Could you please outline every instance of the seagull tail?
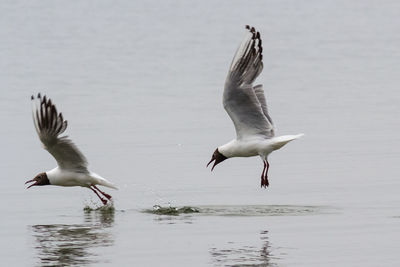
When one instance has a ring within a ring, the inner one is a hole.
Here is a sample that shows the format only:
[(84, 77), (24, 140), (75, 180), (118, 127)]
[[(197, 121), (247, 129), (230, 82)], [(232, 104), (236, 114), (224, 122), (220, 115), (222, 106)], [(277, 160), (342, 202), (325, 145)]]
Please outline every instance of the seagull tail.
[(301, 134), (293, 135), (293, 139), (291, 140), (294, 140), (302, 137), (303, 135), (304, 137), (304, 133), (299, 133)]
[(94, 178), (98, 185), (100, 185), (111, 188), (118, 190), (118, 187), (114, 184), (110, 182), (104, 178), (94, 173), (91, 173), (92, 178)]
[(292, 135), (287, 135), (276, 137), (274, 139), (274, 148), (275, 150), (279, 149), (283, 146), (289, 142), (299, 138), (303, 136), (304, 134), (300, 133), (302, 134)]

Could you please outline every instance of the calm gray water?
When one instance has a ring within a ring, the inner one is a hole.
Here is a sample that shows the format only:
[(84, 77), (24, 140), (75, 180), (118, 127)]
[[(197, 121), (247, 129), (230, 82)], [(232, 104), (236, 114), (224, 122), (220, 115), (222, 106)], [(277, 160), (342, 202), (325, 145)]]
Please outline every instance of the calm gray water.
[[(400, 3), (396, 1), (334, 1), (324, 0), (296, 1), (159, 1), (10, 1), (0, 1), (0, 148), (1, 189), (0, 256), (4, 266), (270, 266), (398, 266), (400, 239), (399, 121), (400, 45)], [(258, 82), (263, 83), (278, 134), (307, 134), (270, 156), (270, 188), (259, 189), (262, 162), (259, 158), (231, 159), (219, 165), (212, 174), (205, 166), (216, 147), (235, 137), (233, 125), (221, 105), (223, 84), (232, 56), (243, 37), (245, 24), (255, 25), (263, 35), (265, 66)], [(84, 211), (84, 206), (100, 203), (92, 191), (82, 188), (41, 187), (25, 190), (24, 182), (40, 172), (55, 167), (55, 161), (41, 146), (31, 119), (30, 94), (44, 92), (52, 98), (69, 122), (68, 134), (88, 157), (91, 169), (119, 185), (120, 191), (107, 190), (115, 199), (115, 211)], [(142, 212), (154, 205), (199, 208), (199, 213), (166, 216)]]

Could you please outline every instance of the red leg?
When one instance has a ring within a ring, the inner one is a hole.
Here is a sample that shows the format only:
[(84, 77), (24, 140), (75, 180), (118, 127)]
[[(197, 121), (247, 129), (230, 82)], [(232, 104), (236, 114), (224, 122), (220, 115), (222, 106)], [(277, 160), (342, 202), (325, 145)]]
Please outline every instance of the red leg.
[(265, 183), (267, 187), (269, 186), (268, 175), (269, 165), (270, 167), (268, 160), (267, 163), (267, 168), (265, 176), (266, 183)]
[(263, 159), (264, 166), (261, 177), (261, 187), (264, 187), (265, 185), (264, 173), (266, 168), (266, 163)]
[(95, 190), (91, 187), (89, 187), (100, 199), (105, 206), (107, 204), (107, 200), (102, 198), (97, 192), (96, 190)]
[(95, 186), (97, 185), (91, 185), (96, 189), (104, 196), (109, 200), (112, 198), (111, 195), (108, 194), (102, 191), (97, 187)]

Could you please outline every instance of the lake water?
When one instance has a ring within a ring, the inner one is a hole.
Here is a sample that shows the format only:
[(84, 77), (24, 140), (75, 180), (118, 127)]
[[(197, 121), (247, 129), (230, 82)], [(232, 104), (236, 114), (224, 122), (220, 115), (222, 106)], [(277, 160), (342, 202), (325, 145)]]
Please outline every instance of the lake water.
[[(142, 1), (6, 1), (0, 1), (0, 148), (1, 189), (0, 256), (5, 266), (398, 266), (400, 241), (399, 117), (400, 113), (400, 3), (396, 1), (295, 1)], [(305, 133), (303, 138), (293, 142), (270, 156), (270, 188), (259, 188), (262, 163), (259, 158), (231, 159), (222, 163), (211, 173), (205, 166), (216, 147), (235, 137), (233, 126), (221, 104), (224, 80), (234, 52), (244, 36), (246, 24), (254, 25), (262, 33), (264, 49), (264, 70), (257, 82), (264, 84), (271, 115), (276, 125), (278, 135)], [(67, 133), (87, 156), (91, 169), (119, 186), (121, 190), (104, 189), (114, 197), (114, 210), (83, 210), (100, 204), (98, 198), (88, 189), (48, 187), (25, 189), (24, 182), (38, 173), (55, 167), (55, 161), (42, 147), (32, 125), (30, 95), (38, 92), (49, 95), (69, 122)], [(177, 215), (160, 215), (149, 212), (155, 204), (164, 207), (192, 207), (200, 212)]]

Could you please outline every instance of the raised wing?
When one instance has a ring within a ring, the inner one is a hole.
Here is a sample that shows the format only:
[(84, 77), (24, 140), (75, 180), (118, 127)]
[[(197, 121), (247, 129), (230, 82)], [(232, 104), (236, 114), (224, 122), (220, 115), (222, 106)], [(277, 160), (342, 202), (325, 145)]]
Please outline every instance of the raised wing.
[(52, 104), (51, 100), (46, 98), (46, 95), (42, 98), (39, 93), (36, 100), (34, 96), (30, 97), (33, 103), (33, 119), (35, 127), (40, 139), (43, 144), (45, 149), (55, 158), (58, 164), (59, 168), (83, 172), (87, 172), (87, 161), (85, 157), (68, 137), (69, 136), (59, 136), (67, 129), (67, 121), (63, 119), (62, 113), (58, 113), (54, 104)]
[(273, 122), (268, 112), (267, 102), (266, 101), (264, 93), (263, 86), (260, 84), (253, 87), (253, 88), (259, 102), (260, 102), (263, 113), (266, 117), (271, 125), (273, 125)]
[(267, 107), (263, 90), (261, 84), (253, 88), (253, 83), (263, 69), (262, 56), (262, 43), (260, 33), (255, 31), (254, 27), (245, 26), (249, 31), (236, 53), (231, 64), (228, 75), (226, 79), (223, 97), (223, 103), (224, 107), (234, 124), (238, 140), (255, 135), (259, 135), (265, 138), (270, 138), (274, 136), (274, 127), (267, 111)]

